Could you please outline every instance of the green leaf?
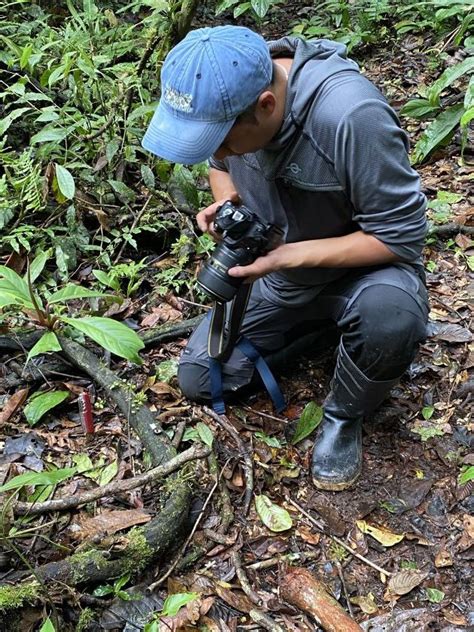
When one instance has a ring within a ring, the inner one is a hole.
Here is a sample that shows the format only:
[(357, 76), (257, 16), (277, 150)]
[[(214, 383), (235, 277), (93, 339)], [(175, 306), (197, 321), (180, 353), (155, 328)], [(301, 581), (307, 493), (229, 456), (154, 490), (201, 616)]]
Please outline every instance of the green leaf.
[(0, 123), (0, 136), (4, 134), (8, 129), (14, 120), (22, 116), (25, 112), (30, 110), (30, 107), (23, 107), (25, 108), (20, 108), (3, 117)]
[(464, 485), (473, 480), (474, 480), (474, 466), (466, 466), (461, 472), (458, 477), (458, 481), (460, 485)]
[(30, 426), (35, 425), (43, 416), (47, 412), (67, 399), (69, 395), (69, 391), (59, 390), (61, 391), (53, 391), (33, 396), (25, 407), (24, 410), (24, 414)]
[(437, 193), (437, 198), (440, 202), (449, 204), (453, 204), (459, 202), (463, 199), (463, 195), (448, 191), (439, 190)]
[(286, 531), (292, 527), (293, 523), (290, 515), (285, 509), (275, 504), (265, 495), (260, 495), (255, 498), (256, 510), (262, 521), (271, 531), (276, 532)]
[(121, 299), (112, 295), (103, 293), (95, 290), (91, 290), (75, 284), (68, 284), (60, 290), (52, 294), (48, 300), (49, 305), (50, 304), (67, 301), (68, 300), (83, 298), (102, 297), (113, 298), (116, 300), (120, 301)]
[(100, 486), (106, 485), (114, 479), (117, 474), (118, 470), (118, 461), (114, 460), (109, 464), (102, 469), (99, 478), (98, 482)]
[(129, 203), (135, 201), (136, 196), (135, 192), (122, 182), (110, 179), (108, 181), (110, 185), (121, 201), (125, 203)]
[[(34, 258), (30, 265), (30, 276), (32, 283), (39, 277), (43, 270), (45, 266), (47, 261), (51, 255), (51, 249), (47, 249), (49, 250), (42, 251)], [(25, 282), (27, 281), (27, 278), (24, 278)]]
[(444, 111), (433, 121), (429, 125), (424, 131), (416, 144), (413, 159), (414, 164), (421, 162), (435, 149), (450, 137), (458, 124), (464, 110), (462, 103), (448, 108)]
[(56, 632), (55, 628), (49, 617), (48, 617), (40, 629), (39, 632)]
[(292, 438), (291, 443), (295, 445), (314, 431), (321, 422), (323, 415), (323, 408), (319, 406), (314, 401), (310, 401), (305, 407), (297, 424), (295, 432)]
[(445, 596), (444, 592), (434, 588), (425, 588), (427, 595), (429, 601), (433, 603), (439, 603), (443, 600)]
[(177, 375), (178, 366), (178, 362), (175, 360), (167, 360), (160, 363), (157, 367), (156, 373), (159, 381), (169, 383), (173, 377)]
[(114, 588), (111, 584), (107, 584), (105, 585), (101, 585), (95, 588), (93, 592), (93, 596), (100, 597), (115, 593), (114, 592)]
[(54, 485), (64, 480), (73, 476), (76, 472), (76, 468), (65, 468), (47, 472), (28, 472), (16, 476), (0, 487), (0, 493), (20, 488), (26, 486), (49, 485)]
[(68, 169), (63, 166), (56, 163), (55, 165), (56, 177), (59, 190), (66, 199), (71, 200), (74, 198), (75, 192), (75, 184), (74, 179), (72, 175)]
[(425, 420), (429, 420), (432, 416), (435, 410), (433, 406), (425, 406), (422, 410), (422, 415)]
[(224, 0), (218, 4), (215, 10), (215, 12), (216, 16), (230, 8), (239, 2), (239, 0)]
[(271, 4), (270, 0), (251, 0), (251, 5), (256, 14), (260, 18), (264, 18), (267, 13), (269, 9)]
[(465, 74), (469, 73), (474, 71), (474, 56), (470, 56), (461, 62), (446, 69), (437, 80), (433, 83), (428, 92), (428, 100), (433, 105), (439, 105), (439, 97), (442, 92), (455, 81)]
[(263, 442), (270, 447), (279, 448), (283, 447), (280, 441), (280, 440), (275, 437), (273, 437), (269, 436), (262, 432), (258, 431), (256, 432), (255, 433), (255, 437)]
[[(30, 295), (29, 288), (27, 282), (23, 279), (13, 270), (5, 266), (0, 265), (0, 277), (5, 280), (0, 282), (0, 292), (2, 290), (17, 297), (18, 303), (32, 309), (34, 308)], [(40, 304), (39, 299), (38, 302)]]
[(202, 442), (207, 446), (212, 447), (214, 436), (210, 428), (206, 424), (202, 422), (198, 422), (196, 425), (196, 429)]
[(118, 292), (120, 291), (120, 282), (115, 278), (107, 274), (101, 270), (92, 270), (92, 272), (99, 282), (106, 286), (111, 288)]
[(143, 181), (146, 187), (150, 190), (154, 189), (155, 187), (155, 177), (153, 172), (151, 168), (146, 165), (142, 165), (141, 168), (141, 173)]
[(234, 19), (238, 18), (250, 9), (251, 9), (251, 3), (249, 2), (242, 2), (236, 6), (233, 12), (233, 15)]
[(31, 137), (30, 142), (31, 145), (38, 143), (51, 142), (53, 141), (58, 142), (62, 141), (67, 135), (67, 131), (63, 129), (55, 128), (51, 128), (49, 129), (44, 129), (39, 132)]
[(164, 602), (162, 612), (159, 614), (162, 616), (174, 616), (178, 613), (180, 609), (190, 602), (196, 599), (199, 595), (195, 591), (190, 593), (178, 593), (168, 596)]
[(43, 353), (47, 353), (57, 351), (61, 351), (61, 347), (57, 338), (54, 332), (49, 331), (45, 333), (31, 349), (28, 354), (26, 361), (26, 364), (34, 357)]
[(439, 108), (431, 105), (428, 100), (424, 99), (412, 99), (403, 106), (400, 111), (400, 115), (403, 116), (415, 118), (423, 118), (428, 115), (432, 114), (438, 110)]
[(70, 318), (62, 316), (61, 320), (67, 323), (74, 328), (82, 332), (104, 348), (119, 356), (141, 365), (142, 361), (137, 352), (144, 347), (144, 343), (134, 331), (122, 323), (109, 318), (96, 317)]

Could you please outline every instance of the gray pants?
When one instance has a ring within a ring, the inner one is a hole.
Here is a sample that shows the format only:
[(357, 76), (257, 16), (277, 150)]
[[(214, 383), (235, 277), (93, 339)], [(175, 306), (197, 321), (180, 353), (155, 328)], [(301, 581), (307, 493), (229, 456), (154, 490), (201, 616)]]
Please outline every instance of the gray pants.
[[(321, 324), (332, 320), (340, 333), (345, 349), (356, 366), (372, 381), (387, 380), (401, 376), (414, 358), (419, 344), (425, 338), (428, 313), (428, 302), (426, 288), (414, 270), (407, 266), (390, 265), (355, 270), (327, 285), (319, 295), (305, 305), (292, 308), (276, 305), (262, 296), (261, 281), (255, 282), (240, 332), (247, 337), (266, 359), (278, 357), (285, 358), (284, 349), (297, 347), (296, 343), (315, 330), (321, 329)], [(206, 317), (194, 331), (180, 360), (178, 378), (183, 393), (191, 400), (210, 399), (210, 387), (208, 369), (207, 341), (209, 321)], [(235, 349), (229, 359), (223, 366), (223, 393), (228, 395), (251, 383), (255, 367), (239, 349)]]

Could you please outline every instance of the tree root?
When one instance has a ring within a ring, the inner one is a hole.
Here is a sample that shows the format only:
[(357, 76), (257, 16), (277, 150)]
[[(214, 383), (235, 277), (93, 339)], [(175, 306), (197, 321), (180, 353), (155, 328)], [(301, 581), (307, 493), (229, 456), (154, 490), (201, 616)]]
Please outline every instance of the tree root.
[[(45, 583), (52, 581), (60, 581), (72, 586), (84, 583), (102, 582), (127, 573), (136, 573), (142, 571), (149, 564), (156, 561), (181, 538), (184, 524), (188, 514), (191, 493), (187, 478), (180, 473), (173, 475), (173, 482), (168, 497), (164, 500), (160, 513), (151, 521), (142, 527), (135, 527), (120, 539), (120, 547), (103, 550), (95, 548), (78, 552), (60, 561), (46, 564), (35, 569), (33, 574), (36, 580)], [(127, 418), (131, 426), (139, 436), (151, 458), (154, 467), (164, 464), (175, 456), (176, 452), (161, 427), (145, 405), (134, 406), (133, 393), (112, 371), (103, 366), (95, 355), (77, 343), (60, 335), (58, 338), (65, 354), (75, 365), (88, 374), (106, 391), (107, 395)], [(28, 570), (14, 574), (9, 577), (9, 582), (25, 580), (29, 574)]]

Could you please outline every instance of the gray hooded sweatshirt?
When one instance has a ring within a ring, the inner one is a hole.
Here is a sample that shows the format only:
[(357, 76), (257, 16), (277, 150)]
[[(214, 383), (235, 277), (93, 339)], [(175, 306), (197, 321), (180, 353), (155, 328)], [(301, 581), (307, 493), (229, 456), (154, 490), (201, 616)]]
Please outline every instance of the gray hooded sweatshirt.
[[(375, 86), (360, 74), (356, 63), (347, 59), (344, 45), (326, 40), (305, 41), (297, 38), (287, 37), (268, 43), (272, 57), (294, 57), (289, 76), (284, 120), (281, 128), (269, 145), (255, 153), (229, 157), (221, 161), (211, 158), (210, 163), (212, 167), (229, 173), (244, 204), (265, 220), (284, 228), (286, 243), (346, 235), (359, 230), (375, 236), (405, 263), (396, 265), (419, 264), (426, 231), (425, 198), (420, 191), (419, 177), (409, 164), (407, 134), (401, 129), (395, 113)], [(272, 273), (263, 278), (264, 294), (269, 301), (289, 307), (296, 307), (314, 298), (324, 286), (348, 273), (346, 268), (294, 268)]]

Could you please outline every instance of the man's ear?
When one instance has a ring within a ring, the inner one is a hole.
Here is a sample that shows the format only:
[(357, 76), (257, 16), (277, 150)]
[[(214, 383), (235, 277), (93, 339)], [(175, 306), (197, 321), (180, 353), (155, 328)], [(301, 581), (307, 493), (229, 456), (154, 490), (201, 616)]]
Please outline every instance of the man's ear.
[(257, 105), (257, 109), (263, 114), (267, 116), (273, 114), (276, 107), (276, 98), (273, 92), (269, 90), (267, 90), (260, 95), (258, 99)]

